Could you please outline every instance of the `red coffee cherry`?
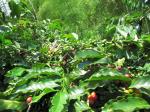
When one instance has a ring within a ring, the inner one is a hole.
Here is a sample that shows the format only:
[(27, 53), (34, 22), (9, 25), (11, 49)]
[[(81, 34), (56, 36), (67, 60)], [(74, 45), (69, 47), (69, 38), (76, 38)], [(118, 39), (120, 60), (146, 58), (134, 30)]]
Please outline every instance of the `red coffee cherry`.
[(96, 101), (97, 100), (97, 96), (96, 92), (92, 92), (91, 95), (94, 101), (95, 100)]
[(31, 103), (32, 101), (32, 97), (30, 95), (26, 100), (27, 103)]
[(96, 92), (93, 92), (89, 95), (88, 96), (89, 105), (90, 103), (91, 105), (95, 103), (97, 99), (97, 95)]
[(122, 71), (123, 70), (122, 66), (118, 66), (115, 68), (119, 71)]

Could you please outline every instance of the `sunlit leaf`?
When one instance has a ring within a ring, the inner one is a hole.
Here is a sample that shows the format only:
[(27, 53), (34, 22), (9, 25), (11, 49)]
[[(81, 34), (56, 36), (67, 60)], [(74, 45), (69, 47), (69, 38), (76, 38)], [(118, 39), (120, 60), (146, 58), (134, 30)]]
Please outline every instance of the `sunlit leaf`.
[(92, 58), (101, 58), (102, 56), (99, 52), (91, 49), (87, 49), (87, 50), (78, 51), (76, 54), (76, 59), (78, 60)]
[(58, 84), (51, 80), (45, 80), (38, 82), (34, 82), (28, 85), (24, 85), (20, 87), (18, 87), (15, 93), (17, 93), (24, 92), (22, 93), (30, 92), (34, 92), (38, 90), (43, 90), (47, 88), (50, 89), (52, 89), (59, 86)]
[(143, 99), (139, 97), (131, 97), (133, 96), (117, 100), (111, 100), (107, 103), (106, 103), (102, 109), (102, 112), (133, 112), (134, 110), (145, 109), (149, 109), (150, 107), (150, 106), (147, 101), (146, 101)]
[(36, 103), (37, 102), (45, 95), (52, 92), (55, 92), (57, 90), (50, 89), (47, 89), (43, 90), (43, 91), (40, 95), (36, 96), (33, 96), (32, 99), (32, 103)]
[(93, 111), (89, 109), (91, 108), (87, 105), (88, 104), (83, 101), (77, 101), (74, 105), (74, 106), (76, 110), (76, 112), (81, 112), (86, 111), (91, 112)]
[(93, 64), (107, 64), (111, 62), (111, 59), (106, 57), (101, 59), (100, 59), (94, 62)]
[(57, 75), (62, 75), (60, 73), (62, 72), (62, 68), (58, 67), (57, 67), (53, 69), (51, 68), (38, 68), (28, 69), (27, 71), (30, 73), (45, 74), (49, 74), (50, 75), (54, 74)]
[(9, 77), (17, 77), (22, 76), (23, 72), (24, 73), (26, 69), (21, 67), (16, 67), (14, 68), (7, 73), (6, 76)]
[[(150, 76), (141, 76), (143, 77), (138, 77), (134, 79), (133, 80), (130, 86), (130, 88), (134, 88), (141, 89), (144, 91), (145, 88), (146, 91), (145, 92), (149, 93), (148, 92), (150, 93)], [(150, 95), (150, 94), (149, 94), (149, 95)]]
[(50, 112), (62, 112), (62, 111), (64, 108), (64, 106), (67, 102), (68, 96), (67, 92), (63, 91), (61, 91), (57, 93), (52, 99), (52, 106), (49, 111)]
[(25, 109), (27, 106), (26, 104), (21, 102), (8, 100), (0, 99), (0, 111), (3, 111), (4, 112), (4, 110), (16, 110), (20, 111)]
[(84, 94), (84, 89), (76, 87), (72, 88), (69, 90), (69, 98), (72, 99), (76, 99)]
[(88, 79), (86, 80), (89, 81), (104, 81), (108, 80), (106, 81), (111, 80), (121, 80), (126, 81), (130, 81), (132, 80), (126, 77), (121, 73), (116, 70), (112, 69), (101, 69), (99, 72), (95, 73)]
[(56, 69), (48, 68), (42, 68), (40, 69), (30, 69), (26, 70), (30, 73), (27, 74), (19, 80), (18, 80), (16, 84), (17, 86), (25, 84), (26, 82), (33, 78), (37, 78), (44, 75), (55, 77), (54, 76), (62, 77), (61, 76), (62, 69), (60, 68), (54, 68)]

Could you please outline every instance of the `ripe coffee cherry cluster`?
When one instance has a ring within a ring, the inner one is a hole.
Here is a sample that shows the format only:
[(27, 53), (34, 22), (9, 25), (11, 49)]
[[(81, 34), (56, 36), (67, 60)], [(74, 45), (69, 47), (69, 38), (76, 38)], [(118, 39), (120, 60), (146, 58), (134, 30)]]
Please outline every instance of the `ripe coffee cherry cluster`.
[(88, 94), (88, 101), (90, 105), (91, 103), (91, 105), (95, 103), (98, 98), (96, 92), (92, 92), (89, 96)]
[[(119, 71), (122, 71), (123, 69), (123, 67), (122, 66), (118, 66), (115, 68)], [(125, 76), (128, 78), (132, 78), (132, 75), (130, 73), (126, 73)], [(131, 68), (131, 67), (127, 67), (129, 71)]]

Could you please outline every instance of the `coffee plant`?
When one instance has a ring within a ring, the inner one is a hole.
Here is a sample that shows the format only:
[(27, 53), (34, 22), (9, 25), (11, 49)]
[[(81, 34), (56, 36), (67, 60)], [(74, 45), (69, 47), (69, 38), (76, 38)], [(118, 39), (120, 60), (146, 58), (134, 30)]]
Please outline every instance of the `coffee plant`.
[(105, 0), (100, 1), (76, 0), (51, 1), (45, 0), (0, 0), (0, 111), (3, 112), (150, 112), (150, 106), (150, 45), (150, 4), (149, 0)]

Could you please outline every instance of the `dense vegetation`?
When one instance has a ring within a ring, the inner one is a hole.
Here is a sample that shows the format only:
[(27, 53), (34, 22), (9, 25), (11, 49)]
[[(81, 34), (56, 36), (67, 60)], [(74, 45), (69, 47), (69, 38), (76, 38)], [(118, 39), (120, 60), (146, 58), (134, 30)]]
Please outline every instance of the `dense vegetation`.
[(5, 112), (87, 112), (149, 112), (150, 106), (150, 0), (7, 0), (0, 0), (0, 111)]

